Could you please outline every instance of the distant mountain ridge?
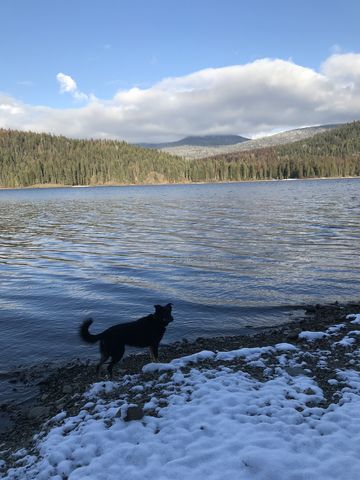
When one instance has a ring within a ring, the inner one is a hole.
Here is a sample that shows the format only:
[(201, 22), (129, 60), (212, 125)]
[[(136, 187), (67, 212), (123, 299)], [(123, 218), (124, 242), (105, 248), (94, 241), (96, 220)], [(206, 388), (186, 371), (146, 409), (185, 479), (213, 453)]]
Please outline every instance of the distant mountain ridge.
[[(341, 126), (343, 124), (330, 124), (326, 125), (315, 126), (293, 129), (268, 136), (254, 139), (249, 139), (236, 135), (221, 135), (205, 137), (187, 137), (177, 142), (173, 142), (160, 144), (140, 144), (146, 148), (155, 148), (173, 155), (179, 156), (189, 159), (196, 159), (205, 158), (228, 153), (241, 152), (268, 147), (273, 147), (311, 138), (316, 135)], [(199, 143), (197, 139), (208, 138), (216, 139), (216, 143)], [(221, 139), (225, 139), (228, 137), (233, 139), (233, 142), (221, 143)], [(234, 141), (238, 138), (243, 139), (242, 141)], [(151, 147), (146, 145), (152, 145)]]
[(140, 143), (136, 145), (147, 148), (160, 149), (171, 148), (185, 146), (217, 146), (232, 145), (241, 143), (249, 141), (251, 139), (237, 135), (207, 135), (205, 136), (189, 136), (177, 141), (172, 142), (158, 143)]

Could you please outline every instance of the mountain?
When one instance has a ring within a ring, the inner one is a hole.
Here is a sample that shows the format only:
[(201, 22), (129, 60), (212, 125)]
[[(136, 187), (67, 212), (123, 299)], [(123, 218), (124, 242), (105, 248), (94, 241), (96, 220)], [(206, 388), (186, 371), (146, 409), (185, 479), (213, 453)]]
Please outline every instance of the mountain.
[(189, 136), (182, 139), (178, 141), (163, 143), (141, 143), (137, 146), (154, 149), (165, 149), (177, 147), (188, 146), (220, 146), (237, 144), (248, 141), (248, 138), (237, 135), (209, 135), (205, 136)]
[[(195, 159), (204, 158), (221, 154), (243, 151), (291, 143), (300, 140), (306, 139), (340, 126), (338, 123), (333, 125), (329, 125), (315, 126), (295, 129), (260, 138), (243, 140), (242, 142), (232, 143), (214, 144), (186, 143), (174, 142), (170, 144), (157, 144), (164, 146), (153, 147), (168, 153), (190, 159)], [(186, 137), (189, 138), (199, 138), (197, 137)]]

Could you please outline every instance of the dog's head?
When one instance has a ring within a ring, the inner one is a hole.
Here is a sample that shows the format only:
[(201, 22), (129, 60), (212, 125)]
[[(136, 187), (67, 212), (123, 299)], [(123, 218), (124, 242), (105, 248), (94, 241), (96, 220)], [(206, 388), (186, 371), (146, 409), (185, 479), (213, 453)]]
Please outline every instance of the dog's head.
[(155, 314), (154, 315), (156, 319), (157, 320), (161, 322), (164, 326), (166, 326), (171, 322), (173, 321), (173, 318), (171, 314), (172, 308), (172, 304), (170, 303), (164, 306), (158, 305), (154, 305), (155, 310)]

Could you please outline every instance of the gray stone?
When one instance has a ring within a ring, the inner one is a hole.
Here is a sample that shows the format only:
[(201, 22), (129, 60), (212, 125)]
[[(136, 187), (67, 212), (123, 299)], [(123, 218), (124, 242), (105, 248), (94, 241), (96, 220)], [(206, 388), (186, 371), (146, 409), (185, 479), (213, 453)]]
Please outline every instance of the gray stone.
[(62, 392), (65, 394), (71, 394), (73, 390), (71, 386), (69, 385), (64, 385), (62, 389)]
[(297, 330), (289, 331), (287, 334), (286, 339), (290, 341), (296, 340), (298, 339), (298, 335), (302, 332), (301, 331), (300, 329), (295, 329)]
[(27, 412), (27, 416), (32, 419), (38, 419), (43, 418), (49, 415), (50, 411), (50, 408), (45, 406), (37, 406), (32, 408)]
[(144, 416), (144, 412), (142, 408), (138, 406), (129, 406), (124, 417), (124, 421), (126, 421), (141, 420)]
[(315, 395), (316, 392), (312, 389), (310, 388), (306, 388), (308, 389), (304, 390), (304, 393), (307, 395)]
[(307, 372), (301, 367), (285, 367), (286, 372), (290, 375), (293, 376), (303, 375), (307, 375)]

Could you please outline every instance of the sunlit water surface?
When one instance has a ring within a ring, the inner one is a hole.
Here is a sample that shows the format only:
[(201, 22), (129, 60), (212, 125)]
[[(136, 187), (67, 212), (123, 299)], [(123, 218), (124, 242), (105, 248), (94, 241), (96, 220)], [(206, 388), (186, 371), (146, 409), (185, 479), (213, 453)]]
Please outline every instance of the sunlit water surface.
[(97, 356), (97, 347), (81, 344), (77, 333), (79, 324), (87, 316), (94, 317), (93, 331), (99, 331), (115, 323), (132, 320), (152, 312), (155, 303), (173, 303), (175, 320), (166, 333), (165, 342), (188, 338), (241, 333), (246, 326), (259, 327), (287, 321), (292, 307), (312, 303), (359, 300), (360, 278), (360, 179), (343, 180), (243, 183), (203, 185), (6, 190), (0, 191), (0, 280), (1, 372), (8, 371), (17, 365)]

